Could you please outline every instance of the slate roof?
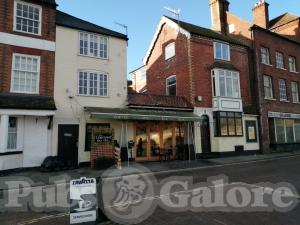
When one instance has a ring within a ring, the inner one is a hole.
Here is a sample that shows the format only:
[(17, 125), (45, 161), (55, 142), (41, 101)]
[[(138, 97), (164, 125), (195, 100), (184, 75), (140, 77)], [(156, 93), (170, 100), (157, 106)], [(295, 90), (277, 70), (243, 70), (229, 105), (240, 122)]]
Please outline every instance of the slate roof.
[[(181, 28), (187, 31), (192, 34), (207, 37), (214, 39), (220, 40), (228, 43), (240, 45), (247, 46), (247, 44), (238, 39), (231, 36), (225, 35), (210, 29), (202, 27), (196, 25), (181, 21), (179, 21), (179, 24)], [(165, 17), (171, 20), (176, 23), (178, 23), (178, 19), (177, 21), (176, 19), (166, 16)]]
[(57, 6), (56, 1), (54, 0), (34, 0), (40, 3), (52, 5)]
[(277, 27), (284, 25), (297, 19), (299, 19), (299, 17), (289, 13), (285, 13), (285, 14), (279, 16), (271, 20), (270, 19), (269, 26), (271, 30), (276, 28)]
[(37, 110), (56, 110), (55, 102), (53, 97), (41, 96), (22, 95), (6, 94), (1, 93), (0, 96), (0, 109), (16, 109)]
[(76, 29), (85, 31), (89, 32), (98, 33), (104, 35), (110, 36), (126, 40), (129, 38), (125, 35), (108, 29), (89, 22), (75, 17), (61, 11), (57, 10), (56, 23), (58, 25)]
[(175, 96), (156, 95), (146, 94), (128, 94), (128, 106), (131, 107), (137, 107), (142, 106), (151, 108), (160, 108), (158, 107), (165, 108), (170, 108), (170, 109), (174, 108), (180, 109), (193, 110), (193, 105), (189, 102), (183, 97)]

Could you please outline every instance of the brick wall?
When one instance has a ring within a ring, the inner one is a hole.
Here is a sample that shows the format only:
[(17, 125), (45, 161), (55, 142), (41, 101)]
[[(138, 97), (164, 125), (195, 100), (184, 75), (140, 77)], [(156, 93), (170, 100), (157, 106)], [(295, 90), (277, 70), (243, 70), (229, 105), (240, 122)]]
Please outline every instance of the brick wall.
[(247, 21), (236, 16), (229, 12), (227, 12), (227, 16), (228, 26), (232, 24), (234, 24), (234, 32), (233, 32), (229, 34), (234, 35), (240, 38), (249, 40), (250, 38), (251, 40), (251, 31), (249, 30), (252, 25), (252, 24)]
[(300, 41), (300, 21), (299, 19), (292, 22), (276, 28), (277, 29), (271, 30), (277, 33), (281, 34), (287, 37), (297, 41)]
[[(149, 94), (155, 94), (166, 95), (166, 78), (171, 75), (177, 75), (177, 96), (183, 96), (197, 107), (203, 107), (212, 108), (212, 91), (211, 66), (215, 61), (214, 57), (213, 40), (206, 38), (193, 35), (190, 41), (183, 35), (176, 36), (177, 32), (169, 27), (164, 26), (160, 34), (150, 57), (147, 67), (147, 86)], [(246, 47), (231, 45), (231, 64), (240, 71), (241, 94), (244, 106), (249, 106), (255, 104), (252, 100), (252, 94), (250, 88), (250, 70), (248, 50)], [(176, 44), (176, 57), (165, 61), (164, 54), (164, 47), (174, 40)], [(203, 96), (203, 101), (201, 102), (195, 101), (196, 96)]]
[[(300, 83), (300, 75), (296, 73), (289, 72), (288, 67), (288, 56), (293, 56), (297, 58), (297, 72), (300, 68), (299, 66), (300, 60), (300, 44), (296, 44), (278, 37), (270, 33), (259, 30), (255, 30), (254, 32), (256, 56), (257, 60), (257, 74), (259, 81), (259, 88), (261, 116), (262, 144), (265, 151), (269, 151), (269, 135), (268, 112), (270, 111), (292, 113), (300, 114), (300, 105), (291, 102), (291, 82), (293, 81), (298, 82), (298, 86)], [(265, 100), (264, 96), (263, 75), (268, 75), (272, 77), (273, 83), (273, 93), (275, 100)], [(260, 63), (260, 50), (261, 46), (267, 47), (270, 49), (271, 61), (272, 66), (264, 65)], [(279, 79), (285, 79), (287, 86), (287, 93), (289, 102), (281, 102), (279, 99)], [(282, 52), (284, 55), (284, 61), (286, 70), (276, 68), (276, 51)]]
[[(0, 81), (1, 79), (0, 88), (0, 93), (9, 93), (11, 85), (12, 65), (12, 59), (13, 53), (16, 53), (29, 55), (40, 56), (41, 57), (40, 66), (40, 72), (39, 95), (46, 96), (53, 96), (54, 94), (55, 52), (41, 50), (15, 46), (0, 44)], [(55, 41), (56, 37), (56, 7), (46, 4), (42, 5), (42, 36), (34, 35), (18, 32), (13, 31), (14, 11), (14, 0), (2, 0), (0, 3), (0, 32), (4, 32), (18, 35), (23, 36), (30, 37), (52, 41)], [(30, 3), (37, 4), (35, 0), (24, 0)]]
[[(17, 32), (13, 31), (14, 11), (14, 0), (1, 0), (0, 3), (0, 32), (4, 32), (9, 33), (25, 36), (48, 40), (51, 41), (55, 41), (56, 33), (56, 10), (55, 6), (47, 5), (49, 4), (44, 4), (42, 10), (42, 34), (41, 36), (37, 35), (33, 35), (20, 32)], [(27, 2), (39, 5), (33, 0), (25, 0), (25, 2)]]
[(55, 59), (55, 52), (45, 51), (39, 50), (7, 45), (0, 44), (0, 81), (1, 79), (0, 86), (0, 93), (9, 93), (11, 85), (12, 65), (12, 59), (13, 53), (25, 54), (30, 55), (41, 56), (40, 69), (40, 76), (39, 91), (40, 91), (39, 95), (46, 96), (54, 96), (54, 81)]
[(101, 157), (107, 158), (110, 159), (114, 159), (114, 153), (115, 149), (114, 148), (114, 144), (109, 142), (104, 143), (95, 141), (96, 137), (99, 133), (111, 133), (112, 135), (112, 140), (114, 140), (114, 129), (108, 128), (107, 129), (103, 128), (93, 128), (92, 132), (91, 155), (91, 168), (95, 168), (95, 160)]
[[(196, 36), (192, 37), (192, 68), (195, 86), (195, 94), (194, 98), (197, 96), (203, 96), (203, 102), (196, 102), (196, 107), (212, 107), (212, 87), (211, 70), (211, 66), (215, 61), (214, 57), (213, 40)], [(247, 48), (233, 45), (231, 45), (230, 49), (231, 59), (230, 64), (234, 66), (240, 73), (240, 81), (241, 95), (243, 102), (243, 106), (249, 106), (253, 104), (251, 95), (250, 86), (250, 70), (248, 58), (248, 52)]]
[[(186, 97), (189, 101), (190, 99), (189, 73), (188, 42), (186, 36), (181, 34), (177, 37), (177, 31), (165, 25), (164, 25), (153, 49), (147, 65), (147, 90), (149, 94), (153, 94), (166, 95), (166, 78), (172, 75), (176, 75), (177, 81), (177, 95)], [(167, 45), (172, 42), (175, 42), (176, 56), (170, 59), (165, 60), (165, 54), (164, 50)]]

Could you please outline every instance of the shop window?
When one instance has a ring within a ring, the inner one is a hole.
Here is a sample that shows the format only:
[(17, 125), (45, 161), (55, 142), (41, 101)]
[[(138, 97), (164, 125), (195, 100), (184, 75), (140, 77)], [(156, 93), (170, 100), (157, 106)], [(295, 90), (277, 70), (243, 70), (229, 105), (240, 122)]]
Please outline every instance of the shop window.
[(286, 137), (286, 142), (289, 143), (294, 143), (295, 139), (294, 138), (294, 129), (293, 120), (285, 120)]
[(93, 129), (110, 128), (110, 124), (86, 124), (86, 130), (85, 147), (85, 151), (91, 151), (92, 134), (92, 131)]
[(15, 117), (10, 117), (9, 119), (8, 130), (7, 149), (9, 150), (13, 150), (17, 149), (17, 118)]
[[(295, 142), (294, 127), (294, 120), (288, 119), (275, 119), (276, 138), (276, 143), (280, 144), (287, 143), (293, 143)], [(297, 129), (299, 128), (297, 123)], [(295, 126), (295, 130), (296, 132), (296, 128)]]
[(242, 114), (241, 113), (229, 112), (215, 112), (214, 116), (215, 130), (215, 136), (225, 137), (228, 136), (228, 137), (235, 136), (243, 136), (242, 116)]
[(256, 121), (245, 121), (246, 133), (246, 141), (249, 143), (256, 143), (258, 139), (257, 134), (257, 128)]
[(298, 143), (300, 143), (300, 120), (295, 120), (294, 123), (295, 137), (295, 141)]

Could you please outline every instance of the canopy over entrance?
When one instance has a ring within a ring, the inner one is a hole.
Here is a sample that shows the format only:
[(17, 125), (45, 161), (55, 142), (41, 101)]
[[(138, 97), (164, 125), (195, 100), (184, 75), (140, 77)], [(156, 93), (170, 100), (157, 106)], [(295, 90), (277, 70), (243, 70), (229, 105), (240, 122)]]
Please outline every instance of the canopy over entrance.
[(88, 107), (84, 110), (91, 113), (91, 118), (100, 119), (104, 119), (127, 120), (135, 120), (158, 121), (166, 121), (195, 122), (200, 122), (201, 118), (192, 112), (170, 111), (148, 110), (135, 109), (121, 108), (92, 108)]

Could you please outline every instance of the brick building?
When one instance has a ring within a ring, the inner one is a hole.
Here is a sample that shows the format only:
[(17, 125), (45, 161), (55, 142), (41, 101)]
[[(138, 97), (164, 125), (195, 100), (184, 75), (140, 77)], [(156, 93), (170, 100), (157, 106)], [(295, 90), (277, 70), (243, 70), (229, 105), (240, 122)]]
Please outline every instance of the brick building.
[[(299, 29), (299, 17), (286, 13), (271, 20), (269, 18), (269, 4), (264, 1), (260, 1), (253, 7), (253, 23), (248, 22), (233, 15), (227, 11), (227, 27), (225, 30), (231, 35), (246, 39), (252, 43), (253, 51), (255, 58), (256, 82), (257, 86), (256, 90), (258, 98), (258, 106), (260, 110), (261, 137), (262, 149), (265, 153), (278, 150), (287, 150), (298, 149), (300, 140), (300, 113), (299, 94), (298, 92), (300, 79), (299, 74), (300, 44)], [(219, 1), (228, 3), (227, 1)]]
[[(147, 68), (147, 90), (149, 94), (172, 95), (184, 97), (194, 106), (194, 112), (201, 117), (201, 122), (194, 123), (195, 143), (197, 154), (209, 153), (228, 154), (237, 151), (257, 151), (259, 147), (257, 116), (255, 108), (255, 100), (251, 93), (254, 76), (249, 42), (227, 35), (223, 31), (224, 23), (213, 24), (220, 32), (204, 28), (199, 26), (163, 16), (158, 26), (144, 61)], [(228, 5), (211, 4), (211, 11), (218, 10), (226, 12)]]
[(55, 112), (56, 108), (53, 97), (54, 90), (55, 38), (55, 26), (56, 5), (55, 0), (37, 0), (33, 1), (25, 0), (2, 0), (0, 4), (0, 99), (0, 170), (17, 168), (22, 167), (32, 167), (39, 166), (45, 157), (48, 155), (51, 148), (51, 128), (52, 118)]

